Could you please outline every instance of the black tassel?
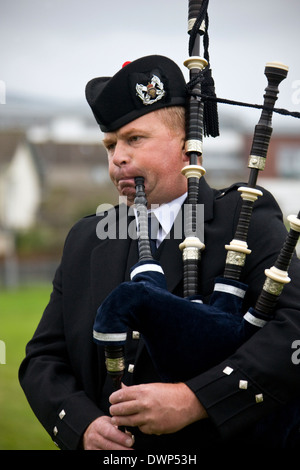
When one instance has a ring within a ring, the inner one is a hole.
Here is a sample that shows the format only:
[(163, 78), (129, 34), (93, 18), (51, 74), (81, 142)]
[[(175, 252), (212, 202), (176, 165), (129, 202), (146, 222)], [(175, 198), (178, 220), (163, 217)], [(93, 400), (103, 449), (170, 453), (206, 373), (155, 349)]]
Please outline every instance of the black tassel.
[[(202, 1), (202, 3), (196, 20), (190, 33), (189, 50), (189, 55), (192, 54), (196, 38), (199, 33), (199, 27), (203, 20), (205, 20), (205, 31), (203, 35), (204, 57), (208, 61), (208, 66), (191, 80), (187, 85), (188, 94), (192, 92), (193, 87), (196, 83), (201, 82), (201, 93), (203, 101), (203, 135), (207, 137), (210, 136), (215, 137), (219, 136), (219, 124), (217, 102), (208, 98), (216, 98), (215, 87), (210, 67), (209, 50), (209, 37), (208, 33), (209, 23), (209, 19), (207, 11), (209, 0)], [(205, 98), (206, 95), (208, 99)]]
[[(209, 47), (209, 37), (208, 33), (209, 23), (209, 16), (206, 10), (205, 21), (205, 32), (203, 37), (204, 53), (204, 58), (208, 61), (208, 66), (204, 69), (203, 74), (203, 79), (201, 91), (203, 95), (210, 97), (216, 98), (215, 87), (214, 80), (212, 76), (212, 72), (210, 68)], [(209, 99), (204, 101), (204, 129), (203, 131), (205, 136), (210, 136), (215, 137), (219, 136), (219, 125), (217, 103), (216, 101), (210, 100)]]
[[(206, 137), (209, 136), (215, 137), (219, 136), (219, 122), (218, 115), (217, 102), (213, 100), (204, 100), (204, 109), (203, 113), (204, 125), (204, 134)], [(201, 91), (203, 95), (216, 98), (216, 96), (213, 77), (212, 76), (211, 69), (207, 68), (203, 71), (203, 79), (201, 86)]]

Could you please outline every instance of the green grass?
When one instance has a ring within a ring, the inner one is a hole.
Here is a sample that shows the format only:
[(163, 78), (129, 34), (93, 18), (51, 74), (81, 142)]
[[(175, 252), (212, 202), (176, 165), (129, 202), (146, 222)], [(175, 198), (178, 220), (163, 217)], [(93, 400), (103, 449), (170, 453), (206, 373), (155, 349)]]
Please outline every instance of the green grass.
[(14, 290), (0, 290), (0, 340), (5, 343), (6, 357), (6, 364), (0, 364), (0, 450), (53, 450), (57, 448), (32, 412), (18, 381), (18, 370), (21, 362), (24, 357), (26, 344), (32, 336), (49, 298), (51, 286), (39, 286), (37, 287), (25, 287)]

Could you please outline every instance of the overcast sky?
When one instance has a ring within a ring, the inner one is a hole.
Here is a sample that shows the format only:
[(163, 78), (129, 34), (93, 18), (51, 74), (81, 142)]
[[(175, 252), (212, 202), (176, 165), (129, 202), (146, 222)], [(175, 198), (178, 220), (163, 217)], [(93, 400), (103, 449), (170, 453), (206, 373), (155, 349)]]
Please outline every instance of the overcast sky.
[[(186, 68), (181, 64), (188, 56), (187, 14), (188, 0), (19, 0), (0, 0), (0, 79), (5, 82), (7, 91), (55, 98), (85, 101), (84, 91), (87, 81), (96, 76), (115, 74), (125, 60), (133, 60), (144, 55), (156, 53), (168, 56), (177, 62), (187, 76)], [(300, 26), (300, 0), (210, 0), (209, 11), (210, 56), (217, 94), (221, 97), (261, 103), (265, 86), (264, 67), (266, 62), (276, 60), (289, 65), (290, 69), (288, 77), (280, 87), (280, 97), (276, 105), (300, 112)]]

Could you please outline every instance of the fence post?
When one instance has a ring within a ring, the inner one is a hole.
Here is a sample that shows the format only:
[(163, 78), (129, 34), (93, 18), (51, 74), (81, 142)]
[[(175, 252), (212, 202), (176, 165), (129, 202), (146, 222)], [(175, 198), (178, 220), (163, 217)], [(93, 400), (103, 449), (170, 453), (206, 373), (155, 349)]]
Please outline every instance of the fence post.
[(6, 346), (4, 341), (0, 340), (0, 364), (6, 364)]

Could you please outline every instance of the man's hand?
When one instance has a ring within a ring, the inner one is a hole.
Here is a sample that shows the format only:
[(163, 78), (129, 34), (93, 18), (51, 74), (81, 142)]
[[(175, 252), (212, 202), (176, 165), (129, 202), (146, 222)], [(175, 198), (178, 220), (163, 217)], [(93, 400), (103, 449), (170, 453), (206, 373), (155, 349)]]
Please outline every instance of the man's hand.
[(138, 427), (143, 432), (147, 434), (165, 434), (175, 432), (196, 421), (207, 417), (207, 413), (193, 392), (183, 383), (172, 384), (158, 383), (152, 383), (150, 384), (144, 384), (128, 387), (124, 386), (110, 396), (112, 423), (118, 426)]
[(91, 423), (84, 433), (83, 440), (83, 446), (84, 450), (132, 450), (131, 447), (134, 441), (133, 440), (130, 433), (127, 434), (119, 430), (116, 426), (111, 423), (111, 418), (107, 416), (101, 416)]

